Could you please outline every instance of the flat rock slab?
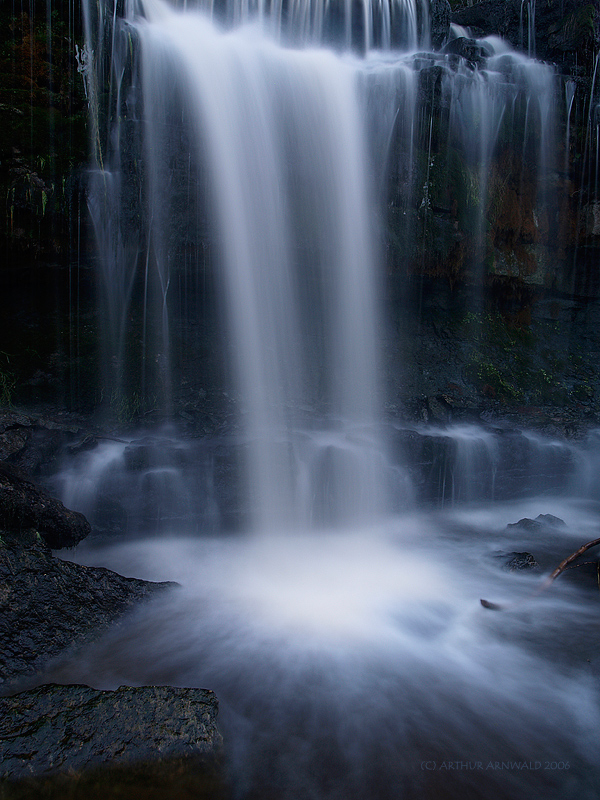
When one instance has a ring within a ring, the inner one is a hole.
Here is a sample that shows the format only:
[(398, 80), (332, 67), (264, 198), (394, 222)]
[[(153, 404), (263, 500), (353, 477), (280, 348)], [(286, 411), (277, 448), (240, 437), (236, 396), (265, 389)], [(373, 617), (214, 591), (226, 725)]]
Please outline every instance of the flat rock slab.
[[(210, 788), (209, 796), (221, 796), (216, 789), (222, 748), (222, 738), (216, 726), (218, 703), (215, 694), (210, 690), (156, 686), (134, 688), (125, 686), (113, 691), (99, 691), (86, 686), (49, 684), (8, 697), (0, 698), (0, 797), (35, 796), (36, 788), (42, 796), (73, 796), (73, 785), (78, 785), (77, 796), (91, 796), (80, 792), (85, 785), (95, 797), (94, 787), (109, 797), (114, 797), (111, 787), (125, 783), (130, 787), (122, 797), (139, 797), (134, 785), (150, 783), (155, 789), (164, 783), (174, 798), (177, 782), (193, 774), (194, 791), (204, 796), (201, 787)], [(155, 796), (154, 790), (149, 793), (141, 791), (141, 796)]]
[(49, 660), (101, 634), (124, 613), (132, 609), (135, 604), (176, 585), (172, 583), (157, 583), (121, 576), (107, 569), (82, 566), (53, 557), (36, 531), (7, 532), (0, 531), (0, 688), (5, 690), (14, 681), (40, 671)]

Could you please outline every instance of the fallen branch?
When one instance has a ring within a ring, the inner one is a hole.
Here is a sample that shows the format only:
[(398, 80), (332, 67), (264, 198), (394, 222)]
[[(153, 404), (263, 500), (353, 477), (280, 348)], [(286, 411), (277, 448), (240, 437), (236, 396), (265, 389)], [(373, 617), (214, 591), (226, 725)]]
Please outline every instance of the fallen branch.
[[(588, 550), (596, 546), (600, 545), (600, 538), (589, 542), (581, 547), (575, 552), (561, 562), (551, 574), (546, 579), (537, 590), (526, 599), (530, 599), (537, 596), (547, 589), (561, 573), (565, 571), (571, 563)], [(480, 598), (480, 602), (483, 607), (493, 610), (502, 610), (507, 608), (514, 607), (514, 603), (510, 606), (505, 606), (488, 601)]]

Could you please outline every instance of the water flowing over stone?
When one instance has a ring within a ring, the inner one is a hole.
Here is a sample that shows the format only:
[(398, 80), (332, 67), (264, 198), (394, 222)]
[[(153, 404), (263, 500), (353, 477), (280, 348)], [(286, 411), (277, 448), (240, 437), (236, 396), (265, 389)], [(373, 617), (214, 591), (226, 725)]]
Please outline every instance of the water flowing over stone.
[[(404, 243), (401, 256), (409, 266), (424, 242), (423, 259), (444, 259), (458, 243), (436, 228), (439, 207), (452, 210), (458, 191), (469, 197), (471, 238), (466, 259), (474, 276), (480, 273), (489, 244), (490, 181), (496, 187), (504, 178), (492, 171), (492, 155), (509, 145), (522, 151), (531, 174), (526, 181), (541, 208), (546, 202), (552, 120), (552, 70), (515, 53), (498, 39), (465, 46), (459, 38), (438, 53), (413, 53), (417, 44), (426, 45), (426, 8), (407, 2), (361, 4), (362, 58), (352, 54), (356, 14), (340, 3), (343, 24), (332, 39), (324, 33), (335, 6), (324, 3), (211, 5), (146, 0), (127, 5), (124, 19), (87, 15), (91, 47), (97, 41), (96, 71), (90, 90), (96, 157), (91, 204), (100, 242), (106, 319), (105, 380), (112, 407), (124, 417), (157, 404), (168, 410), (193, 361), (193, 332), (210, 314), (226, 321), (222, 357), (240, 410), (244, 436), (245, 485), (256, 529), (347, 523), (389, 510), (388, 486), (397, 482), (396, 466), (390, 469), (378, 429), (382, 414), (380, 318), (383, 271), (379, 232), (385, 227)], [(443, 113), (434, 126), (433, 95), (440, 97)], [(427, 151), (427, 164), (415, 163), (416, 146)], [(514, 265), (498, 260), (498, 274), (512, 273)], [(100, 102), (99, 81), (107, 80), (108, 99)], [(346, 54), (315, 46), (334, 41)], [(200, 289), (209, 279), (215, 295)], [(515, 127), (522, 131), (522, 141), (513, 142)], [(396, 24), (403, 37), (391, 37)]]
[(387, 49), (393, 46), (402, 46), (408, 49), (427, 44), (429, 35), (429, 4), (421, 0), (362, 0), (357, 3), (346, 0), (336, 3), (320, 0), (234, 0), (230, 3), (219, 0), (184, 0), (178, 5), (187, 9), (200, 8), (216, 19), (234, 25), (257, 21), (263, 23), (276, 38), (288, 42), (298, 42), (305, 45), (338, 42), (345, 47), (366, 51), (375, 47)]

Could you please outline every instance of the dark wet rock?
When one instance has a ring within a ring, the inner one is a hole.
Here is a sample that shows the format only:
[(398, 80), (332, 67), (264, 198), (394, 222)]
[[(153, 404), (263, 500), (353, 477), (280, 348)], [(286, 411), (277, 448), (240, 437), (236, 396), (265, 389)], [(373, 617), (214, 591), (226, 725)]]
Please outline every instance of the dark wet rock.
[(542, 532), (549, 527), (556, 528), (565, 528), (566, 524), (563, 520), (550, 514), (540, 515), (534, 520), (529, 518), (524, 518), (515, 523), (508, 523), (507, 530), (513, 531)]
[[(598, 47), (600, 30), (600, 11), (597, 3), (592, 3), (587, 0), (561, 0), (560, 4), (552, 0), (538, 0), (535, 4), (525, 3), (520, 0), (484, 0), (454, 11), (451, 16), (451, 21), (470, 29), (473, 36), (499, 35), (506, 39), (516, 48), (545, 60), (560, 64), (564, 72), (582, 65), (590, 67)], [(535, 17), (535, 32), (531, 40), (528, 35), (530, 6)]]
[(35, 529), (49, 548), (56, 549), (74, 546), (88, 536), (91, 530), (90, 524), (82, 514), (68, 509), (59, 501), (42, 488), (38, 486), (18, 470), (4, 463), (0, 463), (0, 527), (8, 530)]
[(528, 518), (523, 518), (515, 523), (510, 523), (506, 526), (508, 531), (521, 531), (534, 532), (541, 531), (544, 527), (541, 522)]
[(500, 551), (494, 553), (494, 557), (501, 561), (503, 569), (507, 570), (511, 572), (518, 571), (525, 571), (539, 569), (539, 565), (534, 556), (528, 552), (507, 552)]
[(18, 426), (27, 428), (31, 428), (34, 423), (32, 418), (25, 414), (12, 409), (2, 409), (0, 412), (0, 433), (4, 433), (5, 431)]
[(0, 532), (0, 644), (0, 684), (8, 685), (14, 680), (40, 671), (48, 661), (71, 648), (94, 638), (136, 603), (174, 584), (165, 583), (159, 584), (121, 576), (106, 569), (81, 566), (53, 557), (37, 531)]
[(439, 396), (437, 397), (431, 397), (427, 398), (428, 420), (434, 421), (440, 423), (445, 423), (449, 422), (450, 416), (450, 410), (443, 397)]
[(30, 437), (30, 432), (22, 428), (7, 430), (0, 434), (0, 460), (5, 460), (12, 455), (21, 451), (25, 446)]
[(561, 528), (566, 528), (566, 523), (561, 519), (551, 514), (541, 514), (535, 519), (540, 523), (551, 526)]
[(448, 71), (447, 67), (437, 64), (428, 65), (422, 64), (419, 70), (418, 77), (418, 89), (421, 101), (426, 105), (432, 106), (435, 102), (439, 102), (441, 98), (443, 80)]
[(11, 410), (0, 411), (0, 460), (5, 460), (23, 451), (27, 444), (31, 439), (33, 431), (33, 420), (25, 415)]
[[(218, 703), (213, 692), (203, 689), (154, 686), (134, 688), (123, 686), (114, 691), (98, 691), (87, 686), (50, 684), (9, 697), (0, 698), (0, 792), (3, 797), (69, 797), (76, 788), (78, 797), (177, 797), (216, 798), (222, 796), (219, 774), (222, 745), (222, 738), (216, 726)], [(142, 792), (163, 784), (170, 794)], [(116, 793), (115, 785), (126, 784), (124, 794)]]
[(473, 39), (462, 37), (458, 37), (450, 40), (443, 48), (442, 52), (446, 54), (459, 56), (468, 62), (473, 65), (477, 65), (481, 64), (486, 56), (485, 49)]
[(81, 452), (86, 452), (95, 449), (98, 445), (99, 441), (99, 437), (93, 434), (85, 434), (84, 436), (69, 444), (66, 449), (70, 455), (75, 455)]
[(20, 450), (11, 454), (8, 458), (9, 462), (24, 472), (30, 475), (38, 475), (45, 471), (47, 467), (55, 461), (65, 439), (65, 432), (52, 428), (36, 425)]
[(432, 46), (438, 50), (448, 36), (449, 32), (451, 10), (450, 3), (446, 0), (430, 0), (430, 30)]
[(58, 415), (57, 420), (49, 416), (37, 416), (21, 413), (13, 409), (0, 409), (0, 460), (7, 460), (14, 466), (30, 475), (38, 474), (48, 465), (54, 461), (66, 440), (80, 432), (80, 421), (69, 417), (69, 415)]

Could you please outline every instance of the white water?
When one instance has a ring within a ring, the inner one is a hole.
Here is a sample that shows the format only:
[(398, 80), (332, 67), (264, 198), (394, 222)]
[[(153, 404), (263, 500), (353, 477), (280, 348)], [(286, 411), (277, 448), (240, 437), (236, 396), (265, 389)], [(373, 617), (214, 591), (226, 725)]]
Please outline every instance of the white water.
[(233, 25), (240, 25), (258, 21), (278, 40), (304, 44), (324, 44), (336, 42), (347, 49), (355, 48), (365, 53), (374, 47), (387, 50), (400, 45), (407, 49), (414, 49), (418, 46), (427, 46), (429, 39), (429, 15), (428, 3), (422, 0), (340, 0), (336, 3), (329, 0), (231, 0), (224, 2), (217, 0), (174, 0), (174, 4), (187, 10), (201, 9), (209, 16)]
[[(598, 777), (597, 732), (600, 721), (597, 685), (600, 656), (598, 644), (597, 597), (562, 578), (543, 596), (527, 599), (541, 579), (535, 574), (502, 571), (495, 551), (529, 550), (544, 558), (545, 570), (597, 532), (598, 507), (545, 497), (521, 503), (458, 509), (451, 513), (399, 515), (383, 526), (343, 533), (322, 532), (286, 537), (175, 539), (119, 545), (94, 552), (79, 551), (78, 559), (154, 580), (177, 580), (182, 587), (146, 606), (51, 680), (84, 682), (103, 688), (149, 683), (212, 687), (217, 693), (234, 797), (387, 799), (430, 798), (595, 798)], [(504, 530), (505, 524), (542, 512), (561, 516), (570, 526), (544, 536), (543, 553), (535, 534)], [(479, 597), (516, 605), (515, 610), (495, 612), (481, 608)]]
[[(217, 692), (233, 798), (271, 797), (296, 799), (405, 800), (418, 797), (518, 799), (528, 796), (565, 800), (596, 797), (600, 765), (596, 746), (600, 712), (598, 685), (600, 659), (597, 574), (595, 564), (561, 575), (547, 592), (532, 596), (548, 573), (582, 544), (598, 536), (600, 494), (597, 486), (598, 440), (595, 434), (576, 445), (516, 431), (494, 432), (471, 425), (419, 430), (426, 441), (448, 441), (442, 472), (453, 484), (451, 493), (439, 479), (439, 510), (398, 513), (379, 523), (337, 530), (316, 528), (283, 536), (211, 535), (181, 537), (176, 532), (187, 527), (181, 519), (165, 516), (157, 528), (162, 536), (108, 545), (84, 542), (68, 557), (146, 579), (178, 581), (180, 587), (140, 608), (104, 638), (46, 676), (46, 680), (87, 683), (100, 688), (153, 683), (209, 687)], [(126, 502), (144, 493), (143, 482), (167, 463), (181, 463), (187, 448), (176, 439), (125, 443), (108, 442), (79, 457), (70, 473), (62, 473), (69, 504), (82, 508), (90, 488)], [(190, 468), (170, 471), (188, 480), (188, 487), (168, 486), (175, 507), (182, 511), (202, 485), (199, 476), (210, 470), (210, 458), (198, 472), (198, 457), (191, 457)], [(507, 572), (501, 553), (532, 552), (541, 565), (538, 571)], [(490, 502), (490, 484), (511, 488), (510, 472), (516, 472), (516, 489), (528, 494), (520, 501)], [(549, 513), (562, 520), (541, 531), (507, 525)], [(145, 470), (126, 472), (125, 461), (140, 462), (147, 449)], [(481, 597), (508, 606), (499, 612), (481, 608)]]
[[(232, 355), (249, 444), (246, 472), (258, 530), (304, 526), (311, 521), (303, 500), (301, 478), (293, 470), (290, 437), (304, 408), (316, 406), (337, 421), (329, 447), (336, 449), (330, 462), (333, 520), (372, 517), (381, 507), (373, 428), (378, 413), (375, 260), (370, 221), (371, 209), (362, 121), (359, 116), (355, 68), (326, 50), (284, 50), (252, 28), (222, 34), (201, 14), (174, 12), (157, 0), (144, 4), (147, 19), (136, 22), (141, 44), (148, 161), (152, 165), (149, 212), (155, 238), (166, 238), (169, 224), (164, 207), (169, 151), (164, 137), (169, 123), (168, 87), (175, 78), (185, 94), (186, 111), (197, 141), (197, 158), (205, 158), (222, 258), (220, 273), (232, 343)], [(344, 441), (367, 440), (361, 456)], [(157, 242), (155, 253), (165, 249)]]

